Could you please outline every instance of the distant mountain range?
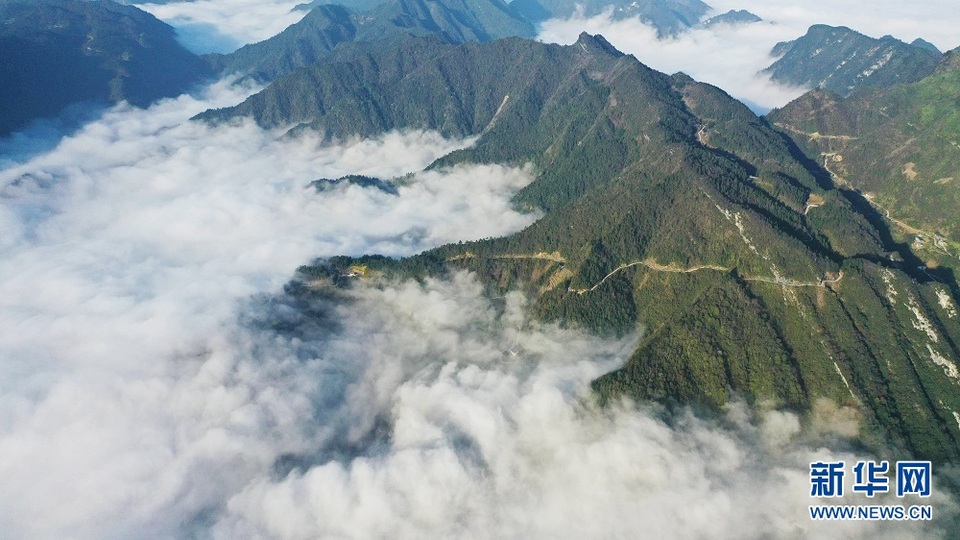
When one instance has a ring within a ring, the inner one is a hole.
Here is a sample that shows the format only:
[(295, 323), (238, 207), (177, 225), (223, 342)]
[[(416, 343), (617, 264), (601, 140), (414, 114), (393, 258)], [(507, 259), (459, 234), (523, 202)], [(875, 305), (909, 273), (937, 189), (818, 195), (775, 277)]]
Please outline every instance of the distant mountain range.
[[(262, 80), (271, 80), (318, 61), (336, 49), (343, 55), (363, 53), (371, 43), (378, 48), (413, 36), (431, 37), (443, 43), (484, 42), (508, 36), (535, 37), (534, 24), (550, 18), (571, 16), (575, 13), (597, 14), (609, 8), (619, 17), (637, 16), (655, 27), (661, 35), (672, 35), (696, 25), (711, 8), (698, 0), (660, 0), (575, 2), (571, 0), (515, 0), (508, 5), (501, 0), (373, 0), (365, 3), (352, 1), (339, 5), (326, 5), (321, 0), (302, 6), (310, 11), (302, 20), (270, 39), (243, 47), (233, 53), (206, 57), (215, 70), (224, 74), (241, 73)], [(715, 22), (741, 23), (751, 18), (749, 12), (731, 12), (717, 17)]]
[(105, 0), (0, 0), (0, 54), (4, 60), (0, 67), (0, 137), (8, 134), (37, 118), (53, 117), (72, 104), (91, 102), (109, 104), (125, 101), (142, 107), (160, 98), (180, 95), (208, 77), (238, 73), (268, 81), (318, 61), (340, 46), (339, 55), (360, 54), (368, 43), (377, 48), (415, 36), (427, 36), (444, 43), (490, 40), (510, 35), (534, 36), (533, 26), (500, 0), (388, 0), (367, 13), (357, 14), (337, 5), (317, 5), (300, 21), (273, 38), (243, 47), (229, 55), (211, 55), (201, 58), (186, 50), (176, 41), (174, 29), (137, 8)]
[(710, 6), (699, 0), (514, 0), (510, 5), (519, 13), (532, 22), (537, 23), (552, 18), (567, 18), (577, 14), (588, 16), (596, 16), (608, 10), (615, 19), (637, 17), (656, 28), (660, 36), (675, 35), (698, 24), (701, 19), (711, 10)]
[[(242, 47), (231, 54), (210, 54), (200, 59), (176, 42), (174, 29), (139, 9), (106, 0), (2, 0), (0, 14), (6, 22), (0, 30), (0, 51), (6, 61), (0, 67), (0, 137), (20, 128), (33, 119), (55, 116), (69, 105), (86, 102), (116, 103), (124, 100), (142, 107), (161, 97), (177, 96), (207, 77), (240, 73), (267, 82), (319, 61), (336, 50), (338, 59), (361, 55), (370, 48), (386, 47), (412, 37), (428, 37), (443, 43), (484, 42), (507, 36), (534, 37), (534, 26), (517, 8), (500, 0), (378, 0), (345, 2), (350, 7), (314, 2), (299, 7), (309, 11), (302, 20), (270, 39)], [(668, 34), (696, 24), (709, 7), (698, 0), (645, 0), (624, 6), (630, 15), (638, 15)], [(555, 14), (573, 14), (574, 3), (547, 3)]]
[(846, 99), (826, 91), (812, 91), (784, 107), (771, 113), (769, 117), (798, 143), (811, 157), (824, 163), (835, 175), (836, 181), (862, 191), (876, 204), (897, 221), (902, 238), (911, 241), (930, 267), (944, 266), (960, 271), (960, 134), (960, 51), (951, 51), (944, 56), (935, 72), (916, 82), (869, 92), (858, 92)]
[[(349, 274), (354, 263), (367, 266), (366, 277), (443, 275), (454, 269), (473, 269), (496, 294), (515, 287), (528, 291), (537, 317), (606, 332), (627, 332), (640, 322), (647, 330), (627, 366), (596, 381), (593, 387), (606, 400), (620, 395), (718, 407), (733, 394), (814, 414), (824, 402), (851, 406), (860, 412), (868, 437), (887, 437), (906, 452), (940, 461), (960, 459), (960, 371), (960, 317), (956, 316), (955, 283), (938, 283), (920, 271), (909, 247), (896, 243), (882, 217), (855, 192), (834, 187), (828, 172), (745, 107), (715, 87), (653, 71), (598, 37), (583, 35), (574, 45), (563, 47), (514, 38), (456, 46), (423, 39), (294, 72), (236, 107), (203, 114), (204, 121), (221, 122), (248, 116), (264, 126), (296, 126), (338, 137), (408, 128), (435, 129), (447, 135), (479, 135), (476, 145), (438, 160), (435, 169), (463, 162), (533, 163), (538, 175), (517, 197), (518, 204), (548, 212), (538, 223), (510, 237), (449, 245), (400, 261), (380, 257), (342, 258), (301, 269), (302, 280), (318, 282)], [(317, 294), (314, 285), (300, 289), (303, 295)]]
[(286, 74), (299, 67), (308, 66), (318, 61), (342, 44), (357, 46), (374, 43), (376, 48), (414, 36), (430, 36), (444, 43), (463, 43), (469, 41), (487, 41), (508, 36), (534, 37), (534, 27), (500, 0), (389, 0), (366, 12), (358, 14), (338, 5), (320, 5), (315, 7), (300, 21), (270, 39), (243, 47), (228, 55), (210, 55), (206, 58), (218, 72), (251, 75), (262, 80), (270, 80)]
[(823, 25), (813, 25), (804, 36), (792, 41), (779, 43), (772, 49), (771, 54), (780, 58), (765, 70), (774, 81), (785, 84), (826, 89), (845, 97), (860, 88), (872, 87), (879, 88), (905, 83), (915, 82), (933, 73), (942, 55), (932, 44), (919, 40), (910, 45), (888, 35), (878, 39), (866, 36), (848, 28)]
[[(656, 28), (661, 37), (671, 36), (698, 25), (701, 19), (711, 11), (711, 7), (700, 0), (514, 0), (508, 3), (512, 11), (530, 23), (536, 24), (551, 18), (567, 18), (577, 14), (594, 17), (608, 10), (615, 19), (637, 17)], [(323, 6), (338, 5), (353, 13), (366, 13), (386, 4), (390, 0), (312, 0), (298, 5), (295, 9), (308, 10)], [(732, 11), (727, 14), (723, 14), (720, 19), (730, 23), (744, 23), (746, 11)], [(120, 0), (120, 3), (139, 5), (144, 4), (166, 4), (181, 0)], [(505, 35), (524, 36), (523, 32)]]
[(0, 137), (22, 127), (33, 119), (55, 116), (68, 105), (83, 102), (114, 103), (126, 101), (138, 106), (144, 106), (159, 98), (181, 95), (212, 72), (205, 62), (182, 47), (176, 40), (173, 28), (141, 10), (105, 1), (65, 0), (2, 0), (0, 6)]

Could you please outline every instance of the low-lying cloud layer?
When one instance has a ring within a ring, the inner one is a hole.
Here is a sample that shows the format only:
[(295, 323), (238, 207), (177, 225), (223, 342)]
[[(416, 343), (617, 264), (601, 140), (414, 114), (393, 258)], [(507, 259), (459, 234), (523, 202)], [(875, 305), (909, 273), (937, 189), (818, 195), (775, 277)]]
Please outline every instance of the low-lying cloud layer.
[[(0, 264), (0, 471), (0, 529), (14, 537), (412, 538), (435, 537), (726, 537), (837, 534), (877, 537), (937, 532), (920, 524), (817, 524), (807, 518), (810, 460), (852, 456), (820, 448), (792, 415), (771, 412), (757, 421), (742, 407), (734, 407), (722, 426), (687, 415), (666, 422), (659, 411), (626, 405), (601, 412), (587, 393), (589, 381), (625, 362), (634, 339), (612, 341), (529, 321), (520, 294), (490, 300), (473, 277), (460, 273), (448, 281), (357, 286), (340, 301), (287, 297), (279, 292), (295, 267), (319, 255), (380, 252), (402, 256), (448, 241), (505, 234), (536, 219), (513, 211), (508, 197), (530, 180), (530, 171), (497, 166), (475, 166), (418, 174), (395, 195), (343, 184), (319, 194), (306, 186), (312, 179), (354, 173), (391, 177), (417, 170), (466, 141), (448, 141), (429, 133), (395, 134), (323, 148), (309, 138), (290, 140), (250, 125), (216, 128), (184, 120), (205, 107), (234, 103), (250, 91), (223, 83), (199, 98), (181, 97), (146, 110), (115, 108), (53, 149), (0, 171), (0, 218), (5, 256)], [(937, 492), (936, 512), (953, 513), (953, 503)]]
[(417, 132), (322, 147), (309, 137), (291, 140), (252, 125), (216, 128), (185, 120), (206, 107), (234, 104), (251, 90), (223, 84), (212, 86), (201, 99), (185, 96), (142, 110), (117, 107), (49, 150), (19, 164), (5, 163), (0, 171), (0, 326), (0, 486), (0, 530), (15, 537), (64, 537), (138, 536), (137, 531), (154, 530), (169, 534), (245, 484), (251, 465), (274, 460), (277, 448), (289, 447), (278, 424), (301, 430), (301, 407), (318, 407), (299, 386), (313, 384), (323, 373), (295, 370), (287, 360), (257, 356), (251, 338), (237, 329), (238, 303), (260, 292), (278, 292), (297, 266), (323, 255), (377, 252), (391, 255), (412, 254), (441, 243), (509, 233), (531, 223), (537, 216), (513, 211), (509, 197), (530, 180), (529, 171), (497, 166), (460, 167), (446, 172), (418, 173), (395, 194), (345, 185), (319, 194), (307, 185), (314, 179), (355, 173), (389, 178), (422, 169), (436, 158), (468, 143)]
[(137, 6), (178, 29), (178, 38), (186, 47), (197, 53), (228, 53), (245, 44), (262, 41), (277, 34), (288, 26), (297, 22), (305, 15), (306, 11), (293, 9), (306, 1), (286, 0), (189, 0), (159, 4), (142, 4)]
[[(260, 476), (230, 499), (212, 529), (214, 537), (329, 538), (771, 538), (838, 537), (886, 538), (936, 536), (938, 532), (921, 524), (812, 522), (809, 518), (809, 463), (821, 459), (855, 460), (855, 456), (819, 448), (793, 415), (773, 411), (754, 418), (743, 405), (732, 406), (722, 426), (687, 415), (660, 417), (660, 412), (627, 405), (599, 411), (585, 390), (589, 381), (620, 364), (633, 348), (634, 340), (604, 341), (573, 331), (531, 323), (526, 316), (521, 295), (508, 295), (503, 313), (493, 308), (474, 279), (462, 273), (449, 282), (405, 283), (381, 289), (361, 288), (353, 293), (354, 304), (336, 309), (342, 327), (322, 348), (321, 358), (337, 375), (356, 370), (324, 411), (324, 418), (350, 418), (351, 429), (332, 436), (301, 461), (301, 465), (278, 477)], [(945, 518), (955, 509), (945, 497), (930, 501)], [(901, 504), (892, 497), (879, 497), (870, 504)], [(375, 416), (385, 414), (389, 422), (377, 432)]]

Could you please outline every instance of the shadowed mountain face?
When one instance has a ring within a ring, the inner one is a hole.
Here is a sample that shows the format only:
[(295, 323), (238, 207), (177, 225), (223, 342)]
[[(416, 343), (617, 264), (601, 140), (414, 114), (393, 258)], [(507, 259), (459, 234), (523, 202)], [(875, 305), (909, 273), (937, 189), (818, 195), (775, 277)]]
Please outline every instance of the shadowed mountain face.
[(385, 47), (413, 36), (428, 36), (444, 43), (484, 42), (507, 36), (533, 37), (535, 33), (533, 26), (500, 0), (390, 0), (362, 13), (355, 13), (340, 5), (317, 5), (300, 21), (276, 36), (262, 42), (245, 46), (228, 55), (211, 55), (207, 57), (216, 70), (226, 74), (235, 73), (248, 74), (262, 80), (271, 80), (291, 72), (297, 68), (310, 65), (327, 56), (340, 45), (351, 46), (356, 50)]
[(877, 40), (844, 27), (833, 27), (825, 25), (815, 25), (810, 27), (806, 35), (793, 41), (779, 43), (771, 50), (772, 55), (782, 57), (764, 70), (775, 81), (785, 84), (814, 87), (828, 90), (841, 95), (848, 95), (859, 88), (876, 87), (888, 87), (895, 84), (914, 82), (932, 73), (936, 67), (940, 56), (940, 52), (924, 43), (907, 44), (888, 35)]
[(828, 173), (744, 106), (713, 86), (659, 73), (616, 51), (602, 38), (585, 35), (567, 48), (519, 39), (455, 46), (420, 40), (343, 62), (320, 64), (285, 77), (235, 108), (206, 112), (201, 118), (218, 123), (247, 115), (266, 127), (284, 126), (342, 137), (408, 128), (434, 129), (451, 136), (478, 135), (477, 144), (439, 160), (434, 168), (463, 162), (533, 164), (537, 179), (518, 194), (516, 203), (548, 212), (537, 224), (509, 237), (445, 246), (408, 259), (338, 259), (300, 270), (302, 279), (316, 281), (348, 274), (352, 263), (368, 267), (365, 277), (442, 275), (455, 268), (476, 271), (496, 294), (515, 287), (526, 291), (539, 318), (614, 333), (630, 332), (639, 322), (646, 329), (635, 353), (623, 368), (595, 381), (594, 387), (605, 400), (620, 395), (718, 407), (735, 394), (815, 414), (827, 403), (851, 407), (869, 437), (881, 434), (906, 452), (939, 460), (957, 460), (960, 429), (959, 320), (954, 290), (917, 272), (911, 251), (895, 243), (879, 215), (855, 193), (834, 188)]
[(834, 173), (837, 181), (862, 191), (890, 218), (900, 238), (911, 243), (926, 265), (932, 267), (942, 266), (956, 273), (960, 251), (960, 113), (960, 64), (955, 50), (945, 54), (935, 73), (917, 82), (872, 92), (861, 92), (845, 98), (824, 91), (812, 91), (768, 116), (814, 159), (821, 161)]
[(0, 136), (22, 127), (32, 119), (54, 116), (67, 106), (81, 102), (117, 103), (124, 100), (138, 106), (144, 106), (159, 98), (179, 95), (210, 73), (205, 63), (176, 42), (173, 28), (140, 10), (105, 1), (57, 0), (5, 0), (0, 3), (0, 100)]

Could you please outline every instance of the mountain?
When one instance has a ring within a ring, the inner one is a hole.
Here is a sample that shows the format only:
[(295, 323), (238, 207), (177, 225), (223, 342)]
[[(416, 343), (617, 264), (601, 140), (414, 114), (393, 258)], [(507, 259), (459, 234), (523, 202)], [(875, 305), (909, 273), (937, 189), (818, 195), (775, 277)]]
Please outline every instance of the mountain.
[(352, 18), (353, 14), (340, 5), (323, 5), (312, 8), (301, 20), (285, 29), (279, 34), (261, 42), (246, 45), (230, 54), (210, 54), (205, 57), (216, 71), (225, 74), (237, 73), (248, 74), (259, 80), (271, 80), (305, 65), (309, 65), (319, 60), (341, 43), (351, 41), (356, 37), (357, 30)]
[(711, 17), (702, 22), (702, 26), (709, 28), (720, 24), (734, 25), (752, 24), (750, 23), (762, 22), (762, 18), (746, 10), (731, 10), (722, 14)]
[(245, 46), (228, 55), (208, 55), (208, 59), (217, 72), (249, 74), (260, 80), (271, 80), (318, 61), (342, 44), (377, 43), (377, 47), (413, 36), (431, 36), (444, 43), (482, 42), (508, 36), (534, 37), (535, 31), (531, 25), (500, 0), (391, 0), (358, 15), (339, 5), (320, 5), (315, 7), (300, 21), (292, 25), (276, 36), (261, 42)]
[(770, 119), (796, 141), (813, 159), (822, 160), (841, 182), (861, 191), (892, 220), (902, 241), (913, 243), (929, 267), (943, 266), (956, 272), (960, 250), (960, 62), (956, 62), (957, 52), (948, 52), (935, 73), (917, 82), (872, 92), (861, 92), (845, 98), (823, 91), (812, 91), (769, 115)]
[(888, 35), (876, 40), (845, 27), (835, 27), (824, 25), (814, 25), (809, 28), (808, 33), (794, 41), (778, 43), (770, 53), (779, 59), (762, 72), (769, 74), (774, 81), (795, 86), (809, 86), (828, 90), (846, 97), (858, 88), (871, 87), (887, 87), (894, 84), (915, 82), (932, 73), (938, 64), (940, 54), (923, 45), (909, 45)]
[[(342, 0), (335, 3), (354, 12), (359, 12), (366, 11), (385, 2), (385, 0)], [(161, 5), (184, 2), (193, 2), (198, 0), (118, 0), (120, 4), (134, 5), (153, 4)], [(293, 7), (294, 10), (308, 11), (318, 6), (330, 4), (330, 0), (313, 0), (308, 2), (304, 2)]]
[(222, 122), (249, 115), (263, 126), (297, 126), (340, 138), (406, 128), (434, 129), (451, 136), (476, 135), (476, 144), (436, 161), (434, 169), (465, 163), (532, 163), (538, 176), (515, 197), (518, 206), (545, 210), (545, 218), (509, 237), (447, 245), (401, 261), (382, 257), (338, 258), (302, 268), (291, 289), (309, 297), (322, 282), (383, 277), (424, 277), (466, 268), (477, 273), (496, 297), (509, 288), (526, 291), (537, 318), (612, 333), (626, 333), (641, 324), (646, 331), (625, 367), (595, 381), (594, 388), (604, 401), (621, 396), (720, 407), (736, 394), (750, 401), (804, 411), (810, 419), (838, 404), (853, 407), (869, 441), (883, 436), (905, 453), (944, 461), (960, 459), (960, 371), (960, 330), (955, 289), (918, 271), (911, 250), (894, 242), (881, 217), (853, 191), (835, 188), (824, 170), (744, 106), (720, 90), (680, 74), (671, 77), (652, 70), (616, 50), (600, 37), (584, 35), (571, 47), (516, 39), (452, 46), (420, 39), (348, 61), (318, 64), (285, 77), (238, 106), (201, 114), (205, 121)]
[(374, 188), (391, 195), (398, 195), (397, 187), (392, 183), (376, 178), (359, 175), (348, 175), (343, 177), (335, 179), (319, 179), (314, 181), (309, 184), (318, 191), (326, 191), (335, 189), (339, 186), (346, 185), (354, 185), (366, 188)]
[[(367, 11), (386, 2), (386, 0), (342, 0), (335, 3), (357, 13)], [(323, 5), (331, 4), (331, 0), (313, 0), (312, 2), (304, 3), (298, 5), (293, 8), (296, 10), (309, 11), (314, 8)]]
[(533, 27), (501, 0), (401, 0), (388, 2), (365, 13), (357, 19), (359, 33), (371, 40), (380, 35), (396, 32), (397, 27), (404, 29), (407, 34), (419, 35), (438, 32), (453, 42), (479, 41), (483, 42), (510, 36), (533, 37), (536, 33)]
[(941, 73), (954, 70), (960, 68), (960, 47), (957, 48), (945, 53), (937, 67), (936, 72)]
[(568, 18), (576, 14), (591, 17), (609, 10), (614, 19), (637, 17), (656, 28), (660, 37), (672, 36), (698, 24), (701, 18), (711, 10), (710, 6), (699, 0), (514, 0), (509, 6), (532, 22), (537, 23), (552, 18)]
[(553, 14), (537, 0), (513, 0), (509, 5), (513, 10), (532, 23), (536, 24), (555, 17)]
[(116, 103), (124, 100), (138, 106), (145, 106), (159, 98), (179, 95), (210, 73), (204, 62), (177, 43), (173, 28), (138, 9), (107, 1), (63, 0), (2, 0), (0, 6), (0, 91), (0, 137), (22, 127), (33, 119), (55, 116), (67, 106), (82, 102)]
[(915, 47), (923, 48), (938, 56), (943, 53), (933, 44), (921, 38), (917, 38), (912, 42), (910, 44)]

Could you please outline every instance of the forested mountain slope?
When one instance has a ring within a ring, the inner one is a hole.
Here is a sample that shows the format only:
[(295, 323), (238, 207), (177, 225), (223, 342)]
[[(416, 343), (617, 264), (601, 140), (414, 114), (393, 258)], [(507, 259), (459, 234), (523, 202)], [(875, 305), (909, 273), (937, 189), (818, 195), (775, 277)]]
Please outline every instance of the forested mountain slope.
[(346, 275), (424, 277), (461, 269), (475, 270), (496, 293), (517, 287), (528, 292), (537, 317), (620, 334), (640, 323), (646, 329), (635, 353), (623, 368), (594, 382), (604, 400), (620, 395), (717, 407), (734, 396), (808, 412), (827, 402), (856, 408), (867, 433), (882, 434), (916, 455), (942, 460), (958, 459), (960, 403), (960, 326), (954, 290), (917, 272), (910, 250), (894, 243), (880, 216), (854, 194), (834, 187), (827, 173), (743, 105), (715, 87), (653, 71), (598, 37), (585, 35), (567, 47), (514, 39), (454, 47), (421, 40), (345, 62), (317, 65), (280, 80), (235, 108), (208, 112), (201, 117), (216, 123), (248, 115), (264, 126), (295, 126), (342, 138), (404, 128), (435, 129), (450, 136), (479, 135), (477, 144), (439, 160), (434, 168), (465, 162), (532, 163), (538, 175), (517, 197), (518, 204), (547, 211), (539, 222), (509, 237), (449, 245), (400, 261), (376, 257), (337, 259), (301, 269), (302, 280), (344, 280)]
[(179, 95), (210, 73), (204, 62), (177, 43), (173, 28), (139, 9), (104, 0), (1, 0), (0, 6), (0, 136), (22, 127), (32, 119), (55, 116), (68, 105), (84, 102), (113, 103), (127, 101), (135, 105), (144, 106), (159, 98)]
[(887, 87), (897, 84), (914, 82), (932, 73), (936, 67), (941, 54), (927, 44), (908, 44), (890, 36), (877, 39), (866, 36), (848, 28), (823, 25), (814, 25), (809, 28), (807, 34), (793, 41), (778, 43), (770, 53), (780, 58), (765, 70), (773, 80), (785, 84), (825, 89), (844, 96), (860, 88), (876, 88)]
[(915, 83), (872, 92), (859, 92), (846, 99), (824, 91), (810, 92), (779, 110), (770, 113), (769, 118), (797, 142), (812, 158), (820, 161), (835, 175), (836, 181), (860, 190), (891, 219), (903, 240), (913, 244), (929, 267), (944, 266), (956, 270), (960, 261), (960, 127), (960, 66), (955, 50), (946, 54), (935, 73)]
[(515, 12), (501, 0), (390, 0), (363, 13), (355, 13), (340, 5), (320, 5), (313, 7), (305, 17), (279, 34), (262, 42), (247, 45), (228, 55), (208, 55), (207, 59), (216, 70), (225, 74), (238, 73), (264, 80), (271, 80), (291, 72), (297, 68), (313, 64), (326, 56), (341, 44), (366, 45), (373, 49), (385, 47), (412, 36), (428, 36), (445, 43), (483, 42), (507, 36), (533, 37), (535, 33), (532, 25)]

